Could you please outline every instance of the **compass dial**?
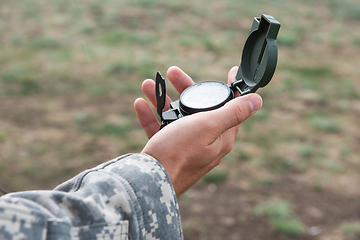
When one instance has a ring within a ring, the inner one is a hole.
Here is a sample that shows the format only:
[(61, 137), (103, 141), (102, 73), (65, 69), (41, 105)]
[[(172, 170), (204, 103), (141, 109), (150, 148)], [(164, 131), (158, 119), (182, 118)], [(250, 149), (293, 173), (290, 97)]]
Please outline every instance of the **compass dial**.
[(233, 93), (231, 89), (225, 84), (221, 82), (213, 81), (206, 81), (208, 82), (203, 82), (195, 84), (191, 86), (184, 90), (180, 97), (180, 107), (184, 114), (186, 115), (198, 112), (212, 110), (220, 107), (233, 98)]

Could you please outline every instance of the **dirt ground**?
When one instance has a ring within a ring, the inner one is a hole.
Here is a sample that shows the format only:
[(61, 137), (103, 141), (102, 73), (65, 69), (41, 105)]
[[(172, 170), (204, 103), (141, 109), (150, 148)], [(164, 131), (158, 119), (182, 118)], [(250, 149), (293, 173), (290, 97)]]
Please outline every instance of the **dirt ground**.
[(338, 227), (342, 224), (344, 219), (351, 220), (358, 220), (360, 217), (360, 206), (359, 195), (346, 195), (327, 189), (317, 190), (313, 187), (295, 180), (292, 176), (283, 176), (281, 180), (271, 186), (265, 187), (253, 185), (250, 187), (243, 187), (235, 181), (230, 181), (217, 185), (217, 190), (214, 192), (209, 192), (208, 188), (209, 184), (205, 182), (198, 183), (191, 191), (190, 195), (187, 200), (181, 199), (180, 203), (185, 239), (193, 240), (198, 239), (229, 239), (233, 240), (246, 239), (256, 240), (271, 239), (291, 239), (273, 230), (268, 221), (262, 217), (258, 217), (253, 214), (253, 208), (260, 199), (271, 197), (275, 198), (281, 195), (291, 201), (299, 217), (306, 227), (306, 231), (304, 235), (295, 239), (308, 240), (350, 240), (360, 239), (360, 236), (347, 236), (341, 233)]

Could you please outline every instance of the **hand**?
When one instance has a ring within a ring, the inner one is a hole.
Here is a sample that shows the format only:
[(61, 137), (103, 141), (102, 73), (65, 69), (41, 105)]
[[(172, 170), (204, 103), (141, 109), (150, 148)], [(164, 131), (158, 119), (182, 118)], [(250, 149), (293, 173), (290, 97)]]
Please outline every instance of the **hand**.
[[(135, 99), (134, 107), (138, 118), (146, 134), (149, 139), (160, 129), (160, 124), (157, 119), (155, 115), (146, 101), (141, 98)], [(194, 81), (185, 73), (179, 68), (175, 66), (168, 68), (167, 77), (170, 81), (174, 87), (180, 94), (188, 87), (194, 84)], [(142, 85), (142, 89), (145, 94), (152, 104), (156, 107), (157, 105), (155, 93), (155, 82), (150, 79), (146, 79)], [(228, 77), (228, 83), (234, 81), (238, 68), (237, 66), (236, 66), (229, 70)], [(167, 111), (170, 107), (171, 99), (166, 95), (166, 102), (165, 106), (164, 111)], [(234, 95), (239, 97), (239, 92)]]
[[(236, 98), (232, 100), (220, 108), (212, 111), (198, 113), (183, 117), (170, 124), (157, 133), (158, 129), (154, 128), (160, 126), (158, 122), (154, 122), (155, 115), (152, 113), (153, 119), (144, 124), (143, 116), (150, 115), (151, 108), (146, 110), (145, 105), (136, 107), (140, 122), (142, 122), (145, 132), (152, 137), (142, 151), (158, 160), (163, 166), (167, 172), (173, 184), (177, 196), (179, 196), (199, 180), (208, 172), (220, 163), (223, 157), (232, 150), (234, 140), (236, 135), (242, 122), (262, 107), (262, 100), (260, 96), (256, 94), (250, 94), (245, 96)], [(229, 73), (229, 81), (233, 81), (237, 68), (232, 68)], [(189, 84), (182, 78), (184, 73), (178, 75), (182, 79), (183, 87)], [(156, 96), (149, 96), (150, 101), (154, 103), (152, 99)], [(180, 71), (177, 69), (171, 71)], [(180, 88), (174, 87), (179, 90)], [(139, 116), (140, 113), (144, 114)]]

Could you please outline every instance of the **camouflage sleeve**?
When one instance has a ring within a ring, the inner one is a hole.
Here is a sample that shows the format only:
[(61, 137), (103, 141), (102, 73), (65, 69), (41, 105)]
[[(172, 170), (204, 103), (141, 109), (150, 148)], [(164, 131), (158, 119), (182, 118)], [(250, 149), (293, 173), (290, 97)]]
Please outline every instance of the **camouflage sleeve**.
[(31, 191), (8, 194), (0, 198), (0, 239), (117, 239), (183, 239), (178, 204), (170, 179), (161, 165), (153, 158), (144, 154), (129, 154), (107, 162), (89, 170), (83, 172), (55, 188), (53, 191)]

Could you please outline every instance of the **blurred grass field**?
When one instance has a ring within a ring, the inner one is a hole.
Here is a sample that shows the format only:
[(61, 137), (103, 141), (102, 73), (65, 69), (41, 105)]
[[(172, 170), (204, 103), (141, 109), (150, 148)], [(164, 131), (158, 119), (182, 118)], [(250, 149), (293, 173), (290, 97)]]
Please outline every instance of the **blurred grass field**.
[[(178, 65), (197, 82), (208, 80), (226, 81), (227, 72), (233, 66), (239, 64), (243, 46), (254, 18), (264, 13), (274, 16), (282, 25), (278, 38), (279, 50), (278, 66), (273, 79), (267, 87), (258, 91), (263, 97), (264, 107), (241, 127), (233, 151), (226, 156), (221, 164), (179, 199), (181, 209), (185, 239), (325, 239), (360, 239), (360, 83), (360, 4), (358, 0), (308, 0), (206, 1), (144, 0), (124, 1), (42, 0), (22, 1), (2, 0), (0, 4), (0, 186), (10, 191), (53, 188), (81, 171), (128, 152), (140, 152), (147, 140), (133, 110), (133, 101), (138, 97), (144, 97), (140, 86), (145, 78), (154, 78), (157, 70), (163, 73), (172, 65)], [(178, 98), (177, 92), (168, 85), (168, 91), (173, 100)], [(281, 221), (276, 217), (285, 212), (287, 220)]]

